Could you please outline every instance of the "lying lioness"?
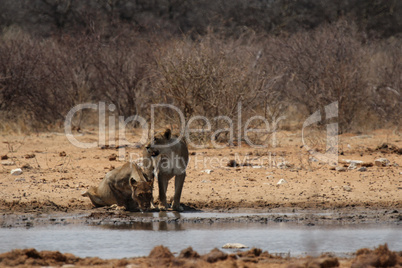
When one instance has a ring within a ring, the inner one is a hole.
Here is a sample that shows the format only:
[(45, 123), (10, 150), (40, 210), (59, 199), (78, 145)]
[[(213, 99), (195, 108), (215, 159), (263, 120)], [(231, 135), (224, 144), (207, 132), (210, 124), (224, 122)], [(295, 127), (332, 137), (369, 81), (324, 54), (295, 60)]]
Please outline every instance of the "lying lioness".
[(97, 207), (117, 205), (131, 211), (139, 209), (142, 211), (148, 210), (151, 206), (153, 199), (152, 195), (153, 181), (148, 181), (139, 167), (134, 163), (129, 162), (118, 168), (108, 172), (98, 187), (91, 186), (82, 196), (86, 196), (90, 198), (91, 202)]

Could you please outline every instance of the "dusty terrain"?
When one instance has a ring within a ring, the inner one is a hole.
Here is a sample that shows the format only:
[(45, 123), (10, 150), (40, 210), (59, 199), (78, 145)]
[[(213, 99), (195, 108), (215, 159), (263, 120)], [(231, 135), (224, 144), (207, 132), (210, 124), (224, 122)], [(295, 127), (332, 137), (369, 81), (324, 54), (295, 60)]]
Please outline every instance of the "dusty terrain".
[[(402, 207), (402, 150), (402, 137), (392, 131), (383, 130), (364, 135), (344, 134), (339, 137), (339, 166), (346, 166), (346, 171), (331, 170), (331, 166), (316, 162), (314, 158), (302, 145), (301, 137), (297, 134), (286, 132), (277, 133), (278, 145), (274, 148), (254, 149), (246, 145), (216, 149), (190, 149), (191, 157), (181, 200), (184, 205), (200, 209), (229, 210), (235, 208), (333, 208), (358, 207), (396, 209)], [(87, 149), (75, 147), (68, 141), (63, 133), (40, 133), (27, 136), (7, 135), (0, 136), (0, 154), (2, 158), (0, 168), (0, 210), (5, 213), (41, 211), (72, 211), (78, 209), (92, 209), (89, 199), (80, 195), (91, 185), (97, 185), (108, 171), (125, 163), (117, 160), (118, 149), (108, 147)], [(379, 158), (386, 158), (390, 161), (388, 166), (369, 166), (366, 171), (358, 171), (359, 168), (347, 170), (348, 164), (343, 165), (344, 160), (361, 160), (369, 164)], [(98, 140), (98, 133), (88, 131), (75, 138), (82, 142), (94, 142)], [(126, 160), (135, 159), (141, 156), (141, 148), (125, 148)], [(252, 165), (231, 167), (226, 164), (231, 160)], [(23, 173), (19, 175), (11, 175), (10, 170), (21, 168)], [(168, 192), (168, 198), (173, 195), (173, 181), (170, 182)], [(134, 135), (128, 138), (132, 144), (138, 137)], [(282, 179), (286, 180), (284, 184), (276, 184)], [(157, 184), (155, 184), (155, 194), (157, 194)]]
[[(256, 149), (244, 144), (220, 149), (209, 148), (201, 149), (190, 148), (190, 161), (181, 201), (187, 210), (238, 211), (242, 209), (265, 212), (270, 211), (316, 211), (329, 210), (345, 217), (334, 217), (306, 218), (306, 223), (322, 220), (335, 221), (363, 222), (372, 220), (387, 222), (402, 222), (402, 136), (397, 132), (390, 130), (378, 130), (366, 135), (344, 134), (339, 137), (339, 164), (337, 168), (319, 162), (303, 145), (300, 134), (284, 131), (276, 133), (277, 145), (262, 149)], [(76, 147), (69, 142), (63, 133), (40, 133), (28, 135), (0, 135), (0, 211), (5, 217), (14, 215), (16, 225), (24, 215), (37, 215), (45, 213), (78, 213), (84, 211), (105, 217), (110, 216), (110, 211), (94, 209), (89, 199), (80, 195), (90, 186), (98, 185), (108, 171), (125, 163), (118, 160), (119, 150), (114, 146), (100, 146), (88, 149)], [(65, 255), (53, 258), (55, 253), (32, 253), (20, 251), (0, 256), (2, 260), (23, 258), (24, 261), (2, 263), (6, 265), (32, 265), (41, 258), (42, 254), (48, 254), (50, 260), (71, 260), (79, 266), (100, 265), (118, 265), (137, 264), (143, 266), (153, 266), (153, 257), (124, 260), (110, 260), (106, 261), (98, 259), (85, 260)], [(268, 263), (273, 267), (285, 267), (290, 264), (303, 265), (312, 260), (302, 259), (278, 259), (266, 253), (260, 256), (254, 252), (252, 257), (225, 257), (225, 261), (217, 266), (247, 265), (264, 266)], [(164, 265), (183, 264), (205, 266), (218, 264), (209, 262), (203, 257), (198, 260), (192, 260), (169, 257)], [(87, 130), (75, 136), (81, 142), (97, 142), (99, 138), (97, 130)], [(306, 144), (320, 152), (325, 152), (325, 143), (319, 135), (312, 135)], [(124, 147), (126, 159), (136, 159), (141, 156), (141, 148)], [(364, 160), (365, 171), (360, 171), (361, 165), (348, 169), (347, 160)], [(341, 267), (350, 267), (359, 257), (353, 259), (338, 259)], [(139, 140), (138, 134), (127, 135), (126, 143), (134, 143)], [(376, 166), (375, 159), (386, 158), (390, 162), (383, 166)], [(37, 262), (38, 265), (60, 265), (60, 261), (50, 262)], [(174, 194), (172, 180), (168, 189), (168, 199)], [(11, 170), (21, 167), (22, 173), (18, 175), (12, 175)], [(157, 194), (157, 184), (155, 184), (155, 197)], [(372, 248), (379, 245), (366, 245)], [(284, 183), (278, 184), (283, 179)]]

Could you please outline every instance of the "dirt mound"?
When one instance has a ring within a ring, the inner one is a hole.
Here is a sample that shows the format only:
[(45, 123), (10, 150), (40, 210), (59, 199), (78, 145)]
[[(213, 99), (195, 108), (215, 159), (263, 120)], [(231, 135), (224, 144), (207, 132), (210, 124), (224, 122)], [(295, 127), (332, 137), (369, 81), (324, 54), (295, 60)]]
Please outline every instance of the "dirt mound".
[(384, 143), (379, 146), (378, 146), (373, 150), (370, 151), (378, 151), (382, 153), (389, 154), (393, 153), (397, 154), (402, 155), (402, 149), (395, 145), (387, 143)]
[(175, 257), (167, 247), (161, 246), (155, 247), (150, 253), (148, 257), (104, 260), (97, 258), (80, 258), (70, 254), (63, 254), (57, 251), (38, 251), (34, 249), (17, 249), (6, 253), (0, 254), (0, 267), (11, 267), (15, 266), (24, 267), (47, 266), (56, 266), (73, 265), (77, 267), (89, 266), (106, 267), (134, 266), (145, 267), (170, 267), (174, 266), (195, 267), (263, 267), (273, 264), (277, 267), (323, 267), (327, 268), (334, 267), (401, 267), (402, 263), (402, 255), (389, 250), (387, 244), (378, 246), (374, 251), (366, 248), (357, 251), (355, 259), (341, 259), (331, 256), (323, 256), (316, 258), (309, 257), (303, 258), (283, 258), (279, 256), (274, 256), (257, 248), (253, 248), (247, 251), (241, 251), (231, 254), (227, 254), (216, 248), (210, 252), (201, 256), (190, 247), (182, 250), (178, 257)]
[(197, 252), (192, 249), (192, 247), (189, 247), (185, 249), (180, 252), (179, 257), (180, 258), (194, 258), (192, 259), (196, 258), (200, 258), (200, 256)]
[(0, 254), (0, 262), (1, 266), (16, 266), (20, 265), (35, 266), (50, 266), (66, 264), (72, 264), (74, 263), (79, 259), (71, 255), (62, 254), (57, 251), (45, 251), (39, 252), (34, 249), (28, 249), (20, 250), (22, 249), (17, 249), (10, 252)]
[(356, 252), (356, 257), (352, 264), (352, 268), (365, 267), (400, 267), (402, 264), (402, 257), (397, 255), (396, 253), (389, 250), (387, 244), (378, 246), (375, 250), (365, 249), (361, 249)]
[(150, 258), (161, 259), (170, 259), (174, 258), (174, 256), (167, 247), (160, 245), (161, 246), (156, 246), (150, 253), (148, 257)]
[(216, 248), (214, 248), (211, 252), (204, 255), (202, 257), (204, 260), (210, 263), (214, 263), (218, 261), (227, 259), (228, 255), (225, 253)]

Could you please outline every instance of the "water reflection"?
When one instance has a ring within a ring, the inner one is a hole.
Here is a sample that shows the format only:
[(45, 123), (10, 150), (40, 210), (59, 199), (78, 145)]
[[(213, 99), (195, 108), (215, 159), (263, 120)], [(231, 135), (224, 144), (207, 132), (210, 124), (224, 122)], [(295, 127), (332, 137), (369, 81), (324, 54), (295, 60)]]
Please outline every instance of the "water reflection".
[[(118, 218), (112, 223), (108, 223), (98, 225), (103, 229), (124, 230), (133, 230), (156, 231), (181, 231), (185, 230), (184, 224), (176, 220), (181, 219), (181, 213), (174, 211), (161, 211), (157, 213), (141, 213), (141, 219), (145, 219), (145, 221), (129, 221), (131, 222), (123, 221), (120, 222)], [(153, 219), (158, 217), (159, 221), (146, 221), (147, 218)]]

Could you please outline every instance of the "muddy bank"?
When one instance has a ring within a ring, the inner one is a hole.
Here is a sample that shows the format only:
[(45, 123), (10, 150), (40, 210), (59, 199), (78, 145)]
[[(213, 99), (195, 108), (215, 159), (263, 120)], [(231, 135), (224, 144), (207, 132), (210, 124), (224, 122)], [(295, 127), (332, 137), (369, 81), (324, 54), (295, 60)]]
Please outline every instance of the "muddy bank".
[[(308, 202), (278, 202), (274, 203), (266, 201), (238, 201), (240, 202), (223, 200), (197, 201), (183, 203), (182, 205), (186, 211), (216, 210), (222, 212), (229, 212), (239, 210), (262, 210), (283, 209), (288, 211), (291, 210), (306, 210), (310, 209), (319, 210), (337, 210), (341, 211), (346, 210), (364, 209), (379, 210), (402, 210), (402, 202), (396, 201), (358, 202), (352, 202), (336, 203), (324, 202), (318, 198)], [(93, 205), (89, 203), (75, 202), (73, 201), (67, 204), (59, 204), (50, 200), (40, 201), (10, 201), (0, 200), (0, 213), (6, 214), (21, 213), (42, 213), (65, 212), (73, 213), (84, 210), (89, 211), (94, 210)]]
[(232, 223), (271, 223), (286, 222), (312, 226), (317, 225), (346, 224), (391, 224), (402, 225), (402, 209), (387, 209), (381, 208), (376, 209), (360, 207), (354, 207), (323, 209), (283, 208), (266, 208), (262, 209), (242, 208), (227, 210), (214, 210), (210, 209), (200, 210), (193, 207), (186, 207), (186, 212), (180, 213), (172, 211), (164, 212), (157, 212), (157, 211), (145, 213), (121, 211), (106, 207), (108, 208), (76, 209), (64, 211), (44, 210), (25, 210), (24, 212), (4, 213), (0, 216), (0, 227), (4, 228), (23, 227), (29, 227), (60, 224), (65, 225), (69, 224), (127, 226), (137, 223), (145, 223), (162, 222), (174, 224), (184, 224), (188, 223), (195, 224)]
[(199, 254), (190, 247), (182, 250), (179, 254), (173, 254), (168, 248), (161, 246), (157, 246), (151, 251), (147, 257), (103, 260), (99, 258), (80, 258), (68, 253), (63, 254), (57, 251), (38, 251), (34, 249), (14, 250), (6, 253), (0, 254), (0, 266), (19, 267), (48, 266), (54, 266), (73, 265), (77, 267), (95, 266), (100, 267), (117, 267), (121, 266), (132, 267), (170, 267), (174, 266), (195, 267), (328, 267), (400, 267), (402, 264), (402, 252), (394, 252), (389, 250), (386, 243), (373, 250), (365, 248), (359, 250), (355, 253), (353, 258), (339, 258), (329, 255), (323, 255), (317, 258), (308, 257), (298, 258), (291, 258), (280, 256), (275, 256), (256, 248), (245, 251), (229, 254), (225, 253), (218, 249), (214, 249), (209, 253), (202, 255)]

